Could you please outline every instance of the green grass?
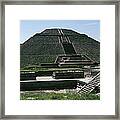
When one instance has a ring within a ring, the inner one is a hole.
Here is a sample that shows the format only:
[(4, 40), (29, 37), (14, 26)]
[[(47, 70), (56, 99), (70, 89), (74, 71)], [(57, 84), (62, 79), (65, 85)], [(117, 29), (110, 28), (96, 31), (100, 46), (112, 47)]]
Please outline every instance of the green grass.
[(63, 93), (58, 93), (48, 92), (50, 93), (44, 92), (25, 92), (20, 94), (20, 99), (23, 100), (100, 100), (100, 96), (93, 94), (85, 94), (81, 95), (78, 93), (73, 92)]
[(31, 72), (44, 71), (55, 71), (68, 70), (82, 70), (82, 68), (74, 68), (68, 67), (70, 68), (46, 68), (39, 66), (27, 66), (23, 68), (22, 67), (20, 71), (23, 72)]

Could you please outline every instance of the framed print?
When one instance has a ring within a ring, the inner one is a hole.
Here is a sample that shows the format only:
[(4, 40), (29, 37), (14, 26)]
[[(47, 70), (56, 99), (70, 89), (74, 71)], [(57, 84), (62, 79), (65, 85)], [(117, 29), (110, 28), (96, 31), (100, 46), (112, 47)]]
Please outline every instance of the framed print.
[(88, 119), (119, 119), (119, 66), (119, 23), (119, 1), (52, 1), (7, 1), (0, 4), (2, 9), (1, 16), (1, 88), (1, 118), (16, 119)]

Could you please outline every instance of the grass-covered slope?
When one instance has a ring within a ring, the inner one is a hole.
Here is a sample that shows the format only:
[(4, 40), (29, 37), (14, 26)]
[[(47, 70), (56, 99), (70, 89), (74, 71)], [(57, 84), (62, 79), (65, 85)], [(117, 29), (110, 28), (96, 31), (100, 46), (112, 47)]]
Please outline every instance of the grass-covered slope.
[[(60, 34), (58, 30), (59, 29), (47, 29), (42, 32), (34, 35), (22, 44), (20, 46), (20, 60), (21, 68), (26, 67), (24, 66), (35, 65), (39, 65), (42, 63), (53, 63), (58, 55), (62, 55), (66, 53), (65, 52), (63, 48), (62, 44), (60, 40)], [(99, 62), (100, 60), (100, 43), (89, 37), (87, 35), (78, 33), (72, 30), (62, 29), (63, 34), (69, 38), (73, 45), (78, 55), (79, 54), (87, 54), (90, 58)]]
[(79, 93), (73, 92), (61, 93), (47, 92), (41, 92), (43, 91), (39, 92), (34, 92), (36, 91), (32, 92), (33, 91), (29, 92), (25, 92), (21, 93), (20, 99), (23, 100), (100, 100), (100, 96), (99, 96), (95, 94), (84, 94), (80, 95)]

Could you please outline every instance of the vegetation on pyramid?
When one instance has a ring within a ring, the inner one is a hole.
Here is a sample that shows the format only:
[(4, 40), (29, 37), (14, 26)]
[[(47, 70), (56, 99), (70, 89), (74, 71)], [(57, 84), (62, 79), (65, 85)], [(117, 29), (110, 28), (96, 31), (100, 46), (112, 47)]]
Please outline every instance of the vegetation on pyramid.
[(26, 67), (24, 66), (39, 65), (42, 63), (54, 63), (57, 57), (57, 56), (61, 55), (72, 54), (84, 54), (91, 58), (93, 60), (97, 62), (100, 62), (100, 42), (97, 41), (87, 36), (88, 35), (78, 33), (72, 30), (64, 29), (47, 29), (39, 33), (37, 33), (30, 38), (22, 44), (20, 46), (20, 63), (21, 68)]

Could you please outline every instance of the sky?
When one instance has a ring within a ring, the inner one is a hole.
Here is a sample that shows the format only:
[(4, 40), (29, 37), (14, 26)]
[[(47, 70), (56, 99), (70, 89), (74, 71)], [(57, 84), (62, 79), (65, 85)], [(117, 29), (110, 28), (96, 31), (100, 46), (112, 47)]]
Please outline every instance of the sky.
[(38, 33), (39, 33), (46, 29), (58, 28), (62, 28), (69, 29), (73, 30), (79, 33), (88, 35), (88, 36), (93, 38), (94, 39), (98, 41), (100, 41), (100, 21), (98, 20), (21, 20), (20, 23), (20, 43), (23, 43), (35, 34)]

